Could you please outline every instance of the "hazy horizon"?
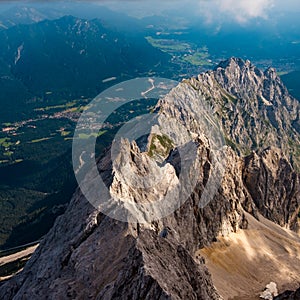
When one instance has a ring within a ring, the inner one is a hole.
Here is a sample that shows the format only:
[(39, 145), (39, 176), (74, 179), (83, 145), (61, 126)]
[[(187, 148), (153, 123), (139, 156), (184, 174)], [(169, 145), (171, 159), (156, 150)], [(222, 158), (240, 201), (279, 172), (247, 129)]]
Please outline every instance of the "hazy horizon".
[(168, 12), (179, 13), (182, 15), (194, 17), (202, 17), (207, 23), (214, 22), (220, 23), (233, 22), (246, 25), (250, 21), (257, 20), (264, 20), (273, 21), (288, 14), (300, 11), (300, 6), (298, 1), (294, 0), (288, 0), (284, 2), (277, 0), (254, 0), (250, 2), (247, 0), (214, 0), (210, 1), (206, 0), (188, 0), (184, 1), (174, 0), (166, 0), (162, 2), (157, 0), (151, 1), (145, 0), (141, 1), (133, 0), (101, 0), (95, 1), (91, 0), (73, 1), (45, 1), (41, 0), (33, 1), (20, 1), (22, 0), (8, 1), (0, 1), (0, 7), (2, 12), (12, 7), (21, 5), (34, 6), (54, 6), (67, 5), (71, 4), (75, 6), (79, 4), (94, 4), (104, 6), (116, 11), (122, 12), (131, 16), (140, 18), (145, 16), (160, 15)]

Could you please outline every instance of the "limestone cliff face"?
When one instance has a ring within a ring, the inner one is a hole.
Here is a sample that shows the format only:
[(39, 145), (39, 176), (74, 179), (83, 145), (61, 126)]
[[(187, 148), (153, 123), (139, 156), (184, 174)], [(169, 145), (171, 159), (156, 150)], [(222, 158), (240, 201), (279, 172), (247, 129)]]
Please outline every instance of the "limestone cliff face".
[[(49, 299), (176, 299), (221, 299), (214, 287), (209, 274), (201, 257), (195, 257), (195, 251), (215, 240), (220, 232), (226, 233), (248, 226), (239, 200), (250, 196), (242, 184), (241, 173), (235, 175), (229, 168), (224, 185), (210, 204), (201, 210), (198, 206), (199, 198), (206, 177), (204, 169), (195, 191), (177, 212), (156, 222), (146, 225), (136, 225), (119, 222), (103, 215), (84, 199), (79, 190), (75, 194), (66, 213), (57, 220), (55, 225), (42, 242), (28, 264), (22, 272), (0, 287), (0, 299), (41, 299), (46, 293)], [(121, 150), (131, 154), (130, 164), (140, 170), (147, 168), (149, 172), (157, 172), (156, 167), (151, 170), (141, 157), (146, 154), (139, 151), (136, 146), (125, 141)], [(202, 151), (203, 164), (209, 161), (209, 151), (203, 147)], [(111, 165), (103, 163), (102, 170), (114, 175), (116, 170), (111, 169)], [(229, 150), (229, 155), (236, 159), (236, 167), (242, 166), (242, 161), (235, 157), (233, 151)], [(121, 183), (125, 189), (126, 181), (122, 180), (113, 189), (117, 193)], [(118, 181), (121, 178), (118, 172)]]
[(300, 164), (299, 160), (300, 109), (299, 101), (290, 96), (286, 88), (273, 68), (271, 68), (263, 72), (247, 61), (235, 58), (232, 58), (221, 63), (215, 70), (202, 74), (195, 78), (185, 81), (190, 85), (211, 104), (214, 108), (215, 113), (219, 115), (224, 130), (229, 143), (244, 155), (253, 150), (263, 149), (272, 146), (282, 149), (287, 158), (299, 169)]
[[(199, 96), (203, 97), (206, 103), (213, 106), (213, 111), (221, 116), (221, 123), (227, 136), (240, 151), (253, 148), (262, 141), (262, 145), (283, 145), (291, 135), (296, 143), (299, 139), (297, 124), (299, 120), (299, 106), (288, 94), (272, 70), (262, 73), (248, 62), (233, 59), (223, 63), (214, 71), (199, 75), (198, 79), (193, 79), (182, 82), (163, 99), (159, 103), (158, 125), (154, 126), (143, 153), (136, 143), (122, 140), (115, 161), (111, 162), (109, 150), (98, 164), (100, 173), (109, 187), (111, 194), (121, 200), (123, 207), (132, 203), (151, 203), (163, 195), (173, 195), (184, 183), (179, 180), (181, 168), (179, 153), (188, 154), (190, 148), (186, 148), (185, 132), (192, 137), (190, 142), (196, 150), (197, 158), (189, 167), (187, 174), (196, 174), (196, 184), (188, 198), (182, 200), (181, 207), (164, 218), (143, 224), (125, 223), (107, 217), (89, 203), (78, 188), (65, 214), (58, 218), (54, 226), (46, 236), (22, 272), (0, 286), (0, 299), (96, 299), (221, 299), (201, 256), (196, 256), (195, 252), (216, 240), (219, 235), (225, 235), (247, 227), (246, 211), (258, 218), (258, 212), (280, 225), (297, 230), (297, 214), (300, 205), (299, 192), (299, 177), (286, 157), (289, 147), (271, 148), (251, 153), (245, 158), (228, 146), (223, 149), (225, 154), (224, 175), (211, 201), (202, 205), (204, 191), (209, 179), (215, 180), (214, 172), (216, 151), (212, 142), (207, 138), (205, 124), (197, 121), (196, 114), (204, 103), (199, 101)], [(133, 174), (139, 174), (146, 178), (145, 189), (141, 189), (137, 180), (135, 189), (128, 180), (128, 167)], [(170, 132), (177, 133), (177, 138), (173, 136), (165, 137)], [(246, 119), (245, 112), (254, 115)], [(269, 135), (264, 139), (267, 129), (267, 125)], [(266, 124), (267, 117), (271, 124)], [(293, 162), (298, 160), (293, 155)]]
[(263, 215), (269, 219), (282, 226), (286, 226), (295, 231), (299, 231), (298, 217), (299, 211), (300, 188), (299, 181), (299, 174), (293, 171), (293, 169), (289, 162), (285, 159), (283, 153), (279, 149), (269, 148), (258, 154), (253, 153), (245, 159), (245, 167), (243, 173), (243, 178), (246, 186), (251, 195), (256, 206)]

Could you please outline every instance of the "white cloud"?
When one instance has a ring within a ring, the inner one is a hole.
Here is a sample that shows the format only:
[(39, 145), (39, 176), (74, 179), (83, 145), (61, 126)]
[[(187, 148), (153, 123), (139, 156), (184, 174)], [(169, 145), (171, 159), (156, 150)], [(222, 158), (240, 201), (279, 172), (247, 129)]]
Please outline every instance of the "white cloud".
[[(244, 23), (251, 19), (256, 18), (267, 18), (269, 10), (273, 7), (274, 0), (218, 0), (206, 1), (200, 0), (200, 6), (203, 12), (207, 17), (209, 22), (212, 22), (215, 18), (219, 18), (221, 14), (227, 17), (240, 23)], [(203, 9), (207, 9), (204, 13)]]
[(256, 18), (267, 18), (269, 9), (273, 8), (274, 0), (213, 0), (216, 4), (216, 8), (222, 13), (224, 13), (239, 22), (244, 23), (251, 19)]

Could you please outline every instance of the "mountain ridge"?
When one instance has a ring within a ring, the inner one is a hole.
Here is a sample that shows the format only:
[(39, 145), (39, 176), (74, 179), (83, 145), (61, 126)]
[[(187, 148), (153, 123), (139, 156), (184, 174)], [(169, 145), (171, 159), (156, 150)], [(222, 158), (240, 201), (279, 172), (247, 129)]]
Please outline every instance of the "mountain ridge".
[[(32, 109), (40, 103), (52, 103), (56, 104), (83, 97), (92, 98), (109, 85), (103, 81), (108, 78), (115, 78), (116, 82), (146, 75), (150, 72), (159, 73), (159, 65), (168, 64), (170, 59), (169, 55), (151, 46), (139, 32), (127, 34), (106, 24), (98, 19), (89, 20), (68, 16), (54, 20), (44, 20), (38, 23), (17, 25), (6, 30), (0, 31), (0, 64), (2, 68), (0, 82), (0, 87), (3, 92), (0, 96), (0, 103), (6, 110), (6, 114), (3, 114), (2, 120), (10, 121), (14, 120), (13, 114), (14, 110), (21, 111), (28, 107)], [(17, 110), (14, 106), (15, 102), (19, 105)], [(33, 114), (29, 109), (28, 115)], [(10, 85), (16, 86), (13, 90)]]
[(187, 81), (186, 82), (191, 85), (214, 107), (214, 111), (221, 119), (220, 125), (224, 130), (226, 136), (239, 153), (246, 155), (252, 151), (272, 146), (281, 148), (287, 157), (293, 163), (295, 167), (299, 169), (299, 144), (300, 124), (299, 101), (292, 97), (273, 68), (268, 68), (264, 73), (249, 62), (235, 58), (230, 58), (215, 68), (214, 71), (209, 71)]
[[(226, 161), (224, 175), (212, 200), (204, 206), (200, 205), (209, 178), (213, 176), (214, 164), (214, 150), (208, 138), (202, 130), (202, 124), (194, 120), (192, 107), (196, 113), (203, 103), (199, 99), (199, 95), (212, 105), (214, 113), (219, 113), (220, 102), (237, 104), (250, 99), (238, 99), (237, 95), (245, 95), (245, 84), (243, 80), (239, 81), (245, 75), (237, 64), (230, 70), (221, 68), (182, 82), (158, 103), (160, 121), (164, 122), (154, 133), (162, 136), (171, 124), (170, 119), (176, 120), (175, 125), (171, 127), (174, 133), (181, 137), (183, 126), (192, 137), (192, 142), (197, 148), (197, 162), (192, 164), (189, 170), (190, 174), (195, 174), (195, 168), (199, 168), (196, 185), (188, 199), (180, 199), (181, 207), (166, 217), (143, 224), (125, 223), (110, 218), (101, 213), (101, 207), (92, 207), (78, 188), (65, 214), (57, 218), (54, 226), (42, 241), (23, 271), (4, 283), (0, 287), (0, 297), (4, 299), (38, 299), (47, 294), (49, 299), (66, 298), (80, 299), (89, 297), (95, 299), (222, 299), (222, 290), (217, 291), (201, 254), (195, 254), (198, 250), (208, 247), (219, 239), (247, 229), (249, 225), (248, 213), (258, 221), (263, 221), (261, 214), (276, 223), (299, 232), (297, 215), (300, 206), (299, 187), (299, 175), (293, 168), (283, 150), (273, 147), (250, 153), (246, 158), (240, 155), (230, 147), (225, 146)], [(111, 160), (110, 151), (98, 162), (99, 173), (110, 188), (110, 192), (118, 197), (121, 206), (131, 202), (148, 203), (155, 201), (155, 197), (168, 192), (170, 188), (176, 190), (180, 183), (178, 179), (179, 161), (175, 150), (185, 148), (179, 142), (174, 144), (173, 149), (167, 147), (169, 155), (166, 164), (156, 163), (157, 156), (148, 155), (151, 138), (147, 141), (148, 151), (141, 151), (136, 143), (123, 139), (121, 143), (120, 152), (114, 164)], [(147, 178), (145, 182), (151, 184), (159, 177), (159, 187), (151, 189), (152, 193), (140, 192), (138, 187), (131, 186), (122, 164), (125, 159), (133, 174), (141, 172)], [(283, 116), (288, 128), (292, 128), (288, 118), (293, 115), (295, 102), (284, 90), (267, 100), (277, 103), (279, 95), (285, 97), (286, 107), (292, 107), (290, 111), (286, 109)], [(281, 85), (270, 71), (269, 82), (264, 85), (267, 89), (265, 96)], [(250, 97), (256, 92), (263, 92), (258, 84), (267, 79), (260, 71), (258, 75), (261, 80), (250, 92)], [(257, 286), (262, 289), (268, 283), (260, 282)], [(111, 199), (104, 192), (102, 201)], [(158, 177), (164, 170), (168, 170), (166, 176)], [(295, 265), (299, 265), (300, 261), (295, 258)], [(226, 90), (236, 90), (233, 95)], [(276, 87), (270, 88), (272, 82)], [(221, 75), (227, 71), (227, 76)], [(258, 103), (258, 96), (254, 103)], [(93, 180), (87, 176), (86, 180)], [(248, 62), (247, 73), (250, 67)], [(281, 116), (280, 111), (275, 111)], [(244, 133), (244, 127), (240, 133)], [(234, 131), (232, 137), (236, 136)]]

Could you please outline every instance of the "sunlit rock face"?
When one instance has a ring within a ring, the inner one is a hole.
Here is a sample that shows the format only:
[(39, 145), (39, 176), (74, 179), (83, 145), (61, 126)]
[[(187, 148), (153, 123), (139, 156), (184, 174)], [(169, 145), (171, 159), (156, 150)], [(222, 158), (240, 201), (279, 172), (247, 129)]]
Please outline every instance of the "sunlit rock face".
[(291, 156), (292, 164), (299, 169), (299, 157), (300, 112), (299, 101), (290, 96), (286, 88), (276, 73), (274, 69), (270, 68), (264, 72), (260, 70), (249, 62), (236, 58), (232, 58), (221, 63), (215, 70), (204, 73), (195, 78), (185, 81), (191, 86), (210, 103), (216, 113), (219, 117), (227, 139), (230, 144), (243, 155), (247, 155), (253, 150), (263, 149), (271, 146), (280, 148), (289, 160)]
[[(65, 214), (57, 219), (55, 225), (45, 237), (23, 271), (0, 286), (0, 299), (42, 299), (46, 295), (50, 299), (223, 299), (215, 287), (201, 255), (194, 256), (196, 251), (209, 245), (220, 237), (248, 228), (247, 213), (259, 219), (259, 213), (282, 226), (297, 230), (297, 213), (299, 209), (299, 176), (294, 170), (297, 160), (293, 144), (288, 144), (289, 137), (299, 143), (299, 105), (291, 98), (273, 70), (262, 72), (246, 61), (231, 58), (214, 70), (182, 82), (158, 103), (158, 125), (153, 128), (145, 146), (140, 148), (136, 142), (121, 140), (118, 154), (112, 162), (109, 150), (98, 163), (99, 171), (109, 190), (112, 198), (118, 198), (120, 207), (131, 208), (133, 203), (139, 203), (141, 209), (167, 195), (177, 196), (185, 181), (180, 180), (181, 161), (177, 153), (186, 149), (184, 132), (189, 135), (196, 150), (197, 158), (189, 167), (187, 174), (196, 176), (196, 184), (187, 198), (179, 198), (180, 208), (161, 219), (145, 219), (143, 224), (121, 222), (103, 215), (100, 210), (89, 203), (78, 188)], [(225, 155), (224, 172), (211, 201), (201, 206), (206, 186), (210, 179), (214, 181), (215, 155), (214, 145), (206, 134), (205, 124), (197, 121), (195, 112), (200, 111), (199, 96), (219, 118), (229, 146), (223, 148)], [(128, 171), (144, 178), (136, 177), (135, 185), (129, 180)], [(282, 146), (281, 150), (273, 147), (264, 150), (265, 146)], [(171, 122), (174, 117), (178, 122)]]

